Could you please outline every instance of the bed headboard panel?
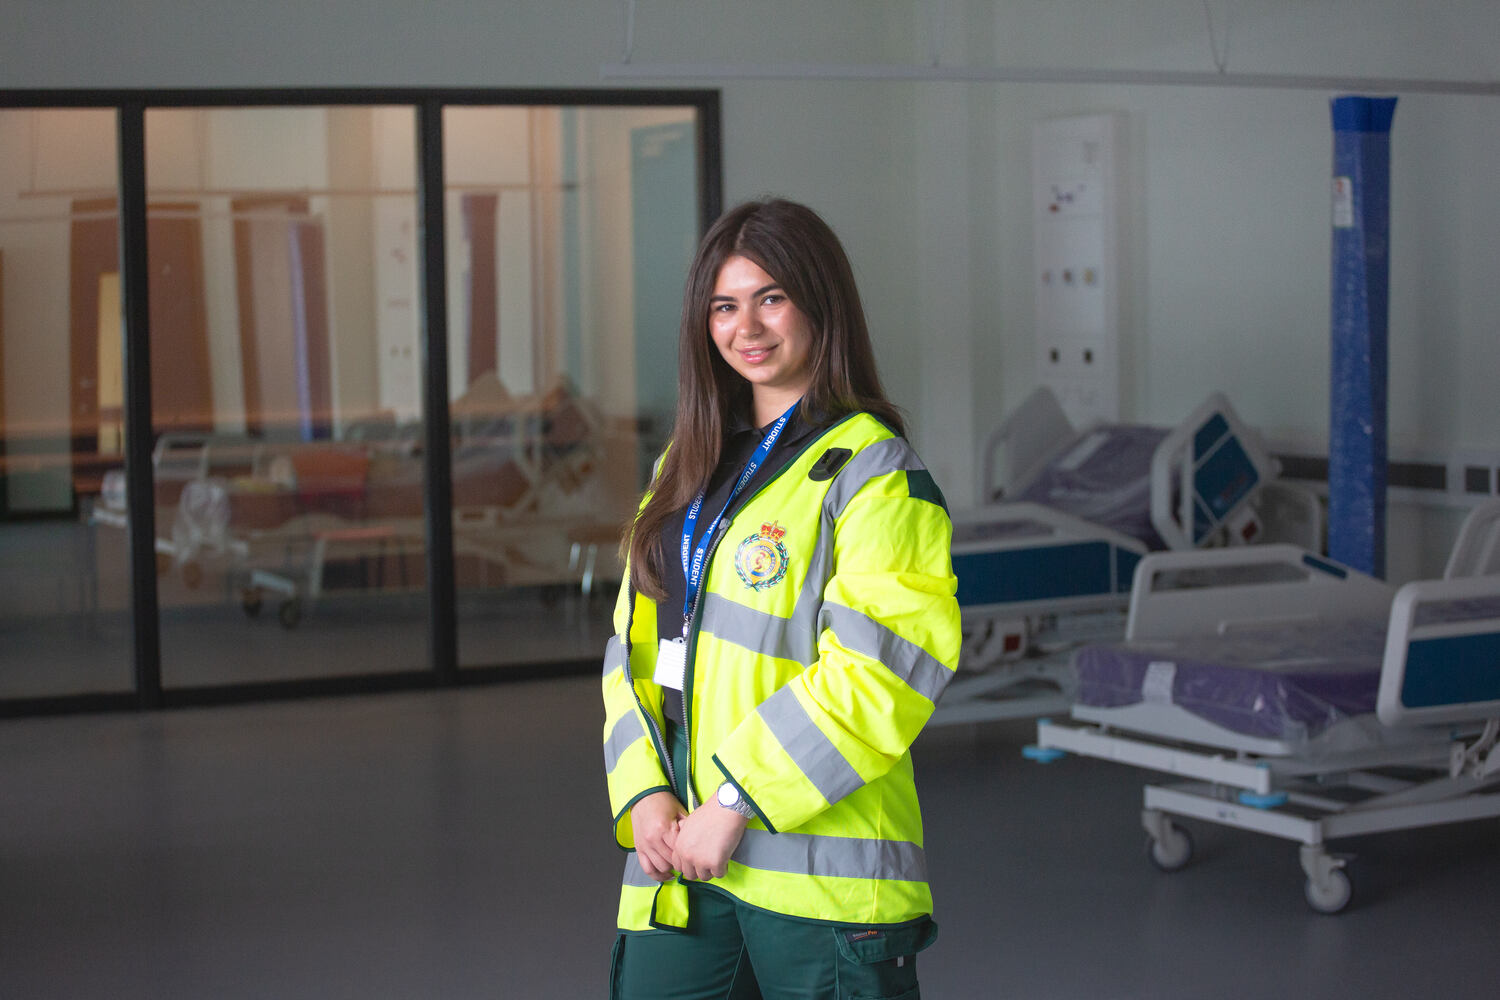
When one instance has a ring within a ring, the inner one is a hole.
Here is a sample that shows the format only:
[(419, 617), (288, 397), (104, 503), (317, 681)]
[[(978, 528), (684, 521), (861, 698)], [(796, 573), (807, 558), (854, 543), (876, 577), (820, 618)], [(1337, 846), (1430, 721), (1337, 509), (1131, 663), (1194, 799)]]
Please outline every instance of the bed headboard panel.
[(1151, 518), (1154, 527), (1172, 550), (1187, 550), (1207, 544), (1252, 500), (1262, 483), (1279, 475), (1279, 465), (1265, 448), (1258, 435), (1240, 420), (1226, 398), (1216, 391), (1194, 410), (1157, 448), (1151, 467)]
[(1401, 587), (1393, 603), (1380, 684), (1377, 711), (1382, 722), (1391, 726), (1475, 722), (1500, 717), (1500, 574), (1414, 582)]
[(1153, 553), (1143, 558), (1135, 570), (1127, 627), (1127, 641), (1219, 635), (1243, 627), (1258, 627), (1277, 622), (1337, 621), (1352, 618), (1386, 618), (1393, 592), (1388, 584), (1291, 545), (1272, 544), (1194, 551)]

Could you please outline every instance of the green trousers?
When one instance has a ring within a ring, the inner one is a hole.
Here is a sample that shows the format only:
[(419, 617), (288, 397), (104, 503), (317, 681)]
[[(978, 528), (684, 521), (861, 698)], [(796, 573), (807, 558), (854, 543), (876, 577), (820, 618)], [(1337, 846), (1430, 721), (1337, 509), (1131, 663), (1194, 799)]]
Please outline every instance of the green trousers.
[[(752, 907), (709, 885), (688, 881), (689, 918), (686, 930), (619, 934), (614, 947), (611, 971), (611, 1000), (915, 1000), (919, 998), (915, 955), (934, 940), (938, 927), (929, 919), (897, 927), (869, 927), (812, 922)], [(686, 771), (685, 738), (669, 724), (667, 737), (679, 783)]]

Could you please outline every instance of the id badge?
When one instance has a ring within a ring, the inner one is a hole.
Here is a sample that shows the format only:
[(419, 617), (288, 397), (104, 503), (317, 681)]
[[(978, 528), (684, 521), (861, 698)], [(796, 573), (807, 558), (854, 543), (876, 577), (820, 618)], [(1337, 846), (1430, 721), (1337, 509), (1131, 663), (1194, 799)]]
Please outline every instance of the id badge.
[(683, 689), (685, 676), (686, 654), (686, 642), (680, 638), (660, 640), (653, 680), (658, 684), (664, 687), (679, 691)]

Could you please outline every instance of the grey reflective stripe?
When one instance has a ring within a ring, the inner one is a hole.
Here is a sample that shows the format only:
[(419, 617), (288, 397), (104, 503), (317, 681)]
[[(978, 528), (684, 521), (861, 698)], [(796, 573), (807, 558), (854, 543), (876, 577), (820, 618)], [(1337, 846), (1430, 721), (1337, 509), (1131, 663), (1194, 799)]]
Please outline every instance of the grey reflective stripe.
[(922, 882), (928, 881), (923, 849), (912, 842), (824, 836), (790, 833), (771, 834), (767, 831), (747, 829), (731, 859), (749, 868), (803, 875), (857, 878), (870, 878)]
[(817, 658), (818, 626), (818, 615), (822, 605), (824, 592), (832, 575), (835, 539), (834, 518), (825, 509), (820, 525), (819, 537), (809, 560), (809, 566), (795, 605), (791, 620), (789, 648), (794, 652), (791, 658), (809, 665)]
[(841, 644), (853, 651), (878, 660), (916, 691), (935, 703), (953, 675), (953, 671), (917, 644), (898, 635), (882, 624), (859, 612), (829, 603), (824, 605), (820, 615), (820, 624), (832, 628)]
[(848, 504), (871, 478), (898, 471), (926, 469), (924, 465), (909, 444), (902, 438), (892, 438), (871, 445), (863, 449), (837, 474), (824, 500), (824, 510), (836, 518), (841, 515)]
[(636, 852), (632, 851), (627, 854), (622, 880), (624, 886), (652, 888), (660, 884), (644, 872)]
[(823, 530), (816, 545), (791, 618), (784, 618), (744, 606), (718, 593), (704, 594), (701, 616), (701, 628), (722, 640), (736, 644), (756, 653), (809, 665), (817, 659), (818, 616), (824, 590), (831, 572), (833, 540), (831, 530)]
[(619, 634), (611, 637), (606, 646), (603, 661), (603, 673), (606, 677), (614, 670), (622, 666), (624, 659), (624, 644)]
[[(720, 594), (711, 592), (704, 594), (700, 622), (701, 630), (709, 633), (722, 640), (736, 644), (758, 654), (792, 659), (792, 641), (788, 633), (793, 621), (741, 605)], [(805, 664), (810, 661), (798, 659)]]
[(620, 719), (613, 728), (604, 746), (606, 773), (612, 773), (626, 749), (644, 736), (645, 732), (637, 714), (633, 711)]
[[(722, 595), (706, 594), (702, 615), (702, 629), (716, 637), (762, 655), (776, 656), (809, 666), (817, 657), (817, 640), (825, 628), (832, 628), (842, 646), (881, 662), (907, 684), (934, 703), (953, 676), (953, 671), (924, 649), (862, 613), (834, 604), (807, 605), (805, 610), (800, 600), (795, 618), (787, 619), (742, 606)], [(816, 613), (815, 623), (798, 619)]]
[(808, 714), (790, 686), (785, 686), (758, 706), (757, 711), (780, 744), (796, 765), (831, 805), (864, 784), (864, 780)]

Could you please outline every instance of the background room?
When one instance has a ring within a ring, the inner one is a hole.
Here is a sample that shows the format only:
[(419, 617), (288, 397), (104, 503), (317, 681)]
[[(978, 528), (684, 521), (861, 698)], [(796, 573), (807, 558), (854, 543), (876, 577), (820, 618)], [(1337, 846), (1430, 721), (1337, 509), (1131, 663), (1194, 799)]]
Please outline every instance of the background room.
[[(1487, 297), (1500, 270), (1500, 207), (1487, 182), (1500, 153), (1500, 6), (1486, 0), (1424, 6), (1392, 0), (756, 0), (582, 0), (572, 3), (362, 0), (97, 4), (20, 0), (0, 38), (0, 714), (0, 890), (0, 994), (23, 996), (516, 995), (595, 995), (605, 972), (618, 873), (599, 768), (597, 675), (620, 573), (614, 545), (670, 424), (682, 278), (696, 238), (715, 211), (769, 193), (808, 203), (840, 234), (855, 267), (887, 391), (955, 511), (991, 501), (990, 436), (1049, 379), (1043, 251), (1048, 216), (1038, 139), (1072, 123), (1109, 123), (1108, 271), (1110, 307), (1091, 417), (1169, 428), (1218, 390), (1296, 488), (1326, 504), (1330, 431), (1332, 98), (1351, 93), (1399, 98), (1390, 132), (1388, 501), (1384, 577), (1391, 586), (1440, 576), (1466, 515), (1500, 493), (1500, 327)], [(1357, 839), (1356, 904), (1336, 918), (1308, 912), (1292, 848), (1203, 824), (1193, 870), (1166, 878), (1141, 859), (1139, 776), (1081, 757), (1049, 770), (1020, 760), (1037, 727), (1026, 718), (934, 727), (915, 749), (942, 940), (921, 961), (930, 996), (1190, 997), (1207, 973), (1231, 996), (1375, 996), (1471, 990), (1500, 971), (1476, 928), (1495, 925), (1495, 820)], [(130, 282), (151, 292), (149, 399), (131, 390)], [(1446, 943), (1441, 961), (1411, 945), (1419, 925)]]

